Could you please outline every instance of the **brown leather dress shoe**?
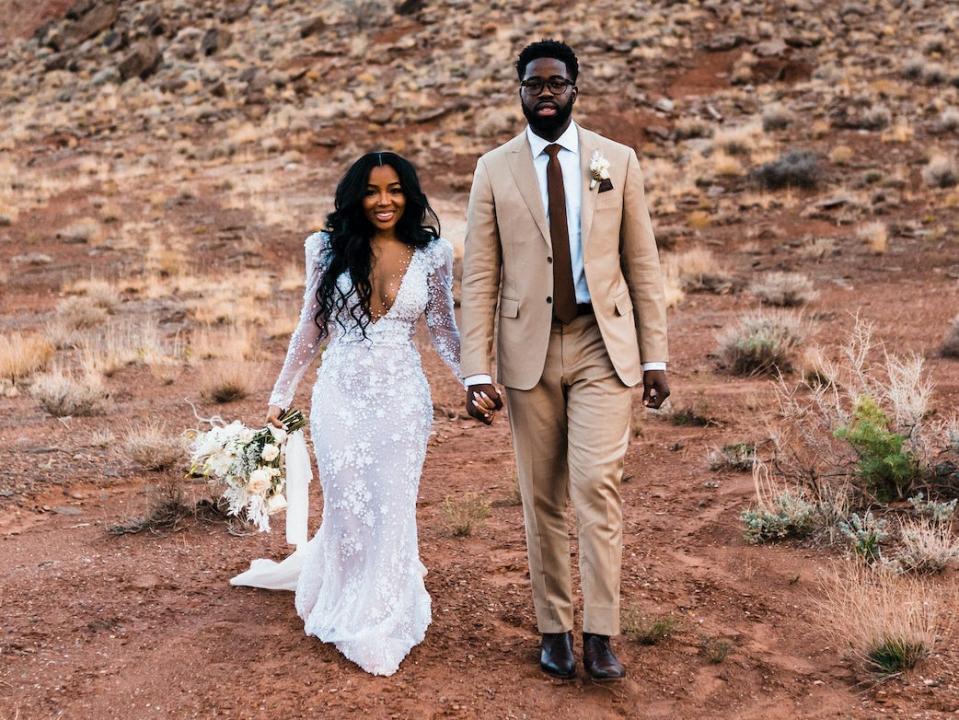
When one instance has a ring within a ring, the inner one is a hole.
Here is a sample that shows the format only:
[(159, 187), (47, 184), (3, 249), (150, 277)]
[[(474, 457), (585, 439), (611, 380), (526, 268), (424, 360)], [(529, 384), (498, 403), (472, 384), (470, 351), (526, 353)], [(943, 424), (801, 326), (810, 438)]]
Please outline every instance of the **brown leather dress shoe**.
[(625, 677), (625, 670), (611, 648), (609, 636), (583, 632), (584, 658), (584, 667), (591, 678), (598, 681), (617, 680)]
[(540, 666), (542, 670), (548, 674), (561, 679), (569, 679), (575, 677), (576, 671), (576, 664), (573, 652), (572, 632), (563, 633), (543, 633), (541, 645)]

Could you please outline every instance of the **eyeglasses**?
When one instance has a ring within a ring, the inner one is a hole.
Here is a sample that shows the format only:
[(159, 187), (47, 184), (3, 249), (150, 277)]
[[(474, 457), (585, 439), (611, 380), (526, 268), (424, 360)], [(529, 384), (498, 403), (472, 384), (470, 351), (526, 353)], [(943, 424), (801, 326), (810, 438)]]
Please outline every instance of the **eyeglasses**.
[(556, 77), (552, 77), (545, 81), (542, 78), (534, 77), (521, 81), (520, 86), (530, 94), (536, 96), (542, 94), (543, 90), (548, 87), (551, 94), (556, 95), (560, 95), (566, 92), (567, 88), (574, 85), (572, 81), (564, 78)]

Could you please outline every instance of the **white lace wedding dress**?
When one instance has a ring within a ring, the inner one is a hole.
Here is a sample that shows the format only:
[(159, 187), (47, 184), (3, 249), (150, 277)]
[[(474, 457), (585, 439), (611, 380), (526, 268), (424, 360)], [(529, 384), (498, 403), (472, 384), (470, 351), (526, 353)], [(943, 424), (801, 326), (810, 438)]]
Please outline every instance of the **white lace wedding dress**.
[[(433, 346), (459, 379), (459, 336), (453, 312), (452, 285), (452, 248), (444, 238), (415, 250), (389, 312), (366, 328), (366, 338), (348, 315), (346, 331), (334, 321), (311, 396), (310, 427), (324, 499), (322, 523), (316, 535), (282, 563), (255, 560), (250, 570), (232, 579), (230, 584), (295, 590), (295, 610), (304, 621), (306, 633), (335, 644), (346, 657), (370, 673), (390, 676), (414, 645), (422, 641), (431, 619), (431, 601), (423, 582), (426, 571), (418, 555), (415, 503), (433, 415), (430, 391), (413, 338), (418, 318), (424, 314)], [(324, 269), (327, 235), (318, 232), (305, 239), (307, 276), (302, 312), (269, 403), (286, 408), (291, 404), (296, 386), (320, 350), (319, 331), (313, 319), (317, 309), (315, 293)], [(337, 281), (345, 291), (351, 284), (346, 272)]]

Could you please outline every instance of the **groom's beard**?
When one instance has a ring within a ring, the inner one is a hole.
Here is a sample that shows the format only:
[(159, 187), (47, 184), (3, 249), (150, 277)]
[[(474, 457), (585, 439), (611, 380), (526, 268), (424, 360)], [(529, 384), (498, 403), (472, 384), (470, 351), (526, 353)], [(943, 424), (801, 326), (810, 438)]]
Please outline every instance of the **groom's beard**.
[(555, 115), (547, 117), (541, 117), (535, 114), (535, 110), (531, 110), (524, 104), (522, 104), (523, 112), (531, 128), (539, 135), (550, 135), (563, 126), (570, 119), (573, 108), (573, 101), (563, 105), (556, 103), (557, 111)]

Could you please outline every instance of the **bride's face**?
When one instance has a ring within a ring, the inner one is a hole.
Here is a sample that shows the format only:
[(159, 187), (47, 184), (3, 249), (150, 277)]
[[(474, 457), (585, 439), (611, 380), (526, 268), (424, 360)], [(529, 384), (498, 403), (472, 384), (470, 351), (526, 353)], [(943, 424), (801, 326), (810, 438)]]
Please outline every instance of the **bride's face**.
[(389, 165), (375, 166), (370, 173), (366, 192), (363, 199), (363, 205), (366, 216), (377, 231), (388, 231), (394, 228), (402, 216), (406, 202), (399, 176), (394, 168)]

